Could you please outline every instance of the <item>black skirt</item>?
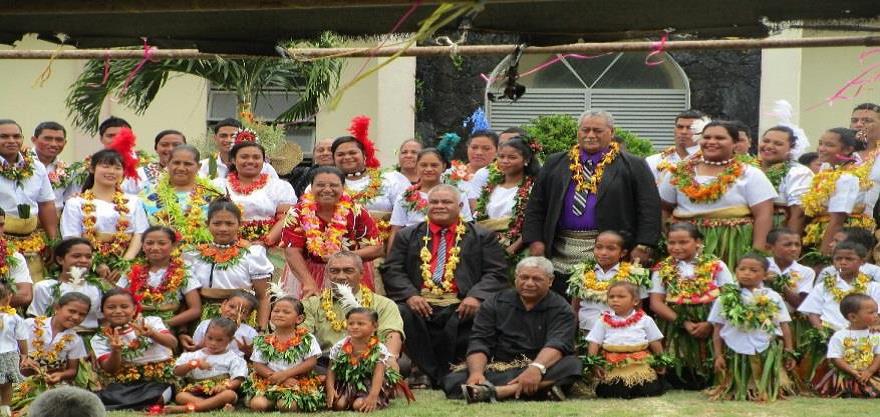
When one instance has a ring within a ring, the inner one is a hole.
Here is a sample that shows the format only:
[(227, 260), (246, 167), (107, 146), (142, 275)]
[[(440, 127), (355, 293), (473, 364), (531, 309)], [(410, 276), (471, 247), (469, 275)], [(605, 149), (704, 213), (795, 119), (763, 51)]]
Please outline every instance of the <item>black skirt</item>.
[(112, 383), (105, 387), (103, 390), (96, 392), (108, 411), (119, 410), (143, 410), (153, 405), (159, 404), (164, 406), (164, 401), (162, 396), (165, 391), (171, 388), (171, 385), (157, 382), (130, 382), (128, 383)]
[(602, 382), (598, 384), (595, 389), (597, 397), (602, 398), (613, 398), (628, 399), (657, 396), (662, 395), (665, 391), (663, 380), (661, 378), (628, 387), (623, 381), (615, 381), (608, 383)]

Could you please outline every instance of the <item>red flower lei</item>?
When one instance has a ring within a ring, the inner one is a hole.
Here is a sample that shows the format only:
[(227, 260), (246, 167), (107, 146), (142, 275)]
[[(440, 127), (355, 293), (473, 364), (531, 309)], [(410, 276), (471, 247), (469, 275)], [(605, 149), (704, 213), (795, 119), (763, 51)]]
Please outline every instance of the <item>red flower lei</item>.
[(241, 195), (249, 195), (254, 191), (262, 188), (267, 184), (268, 178), (268, 174), (264, 173), (260, 174), (250, 185), (243, 187), (236, 172), (229, 172), (227, 175), (227, 181), (234, 192)]
[(355, 366), (363, 360), (367, 359), (370, 355), (373, 349), (379, 342), (377, 337), (372, 336), (369, 341), (365, 350), (358, 355), (354, 355), (354, 350), (350, 336), (342, 346), (342, 351), (349, 356), (349, 363), (351, 366)]
[(420, 212), (424, 213), (427, 207), (427, 200), (421, 197), (420, 188), (420, 184), (418, 183), (407, 188), (403, 194), (403, 204), (406, 209), (411, 212)]
[(644, 316), (644, 312), (642, 309), (638, 309), (628, 318), (624, 320), (617, 320), (613, 318), (611, 312), (606, 311), (602, 313), (602, 319), (605, 324), (610, 327), (615, 328), (623, 328), (628, 327), (638, 322)]
[(180, 257), (172, 257), (159, 286), (151, 288), (148, 282), (149, 278), (149, 266), (142, 264), (136, 264), (131, 267), (129, 282), (129, 291), (134, 296), (139, 296), (141, 300), (149, 304), (161, 305), (167, 302), (169, 297), (173, 298), (175, 294), (186, 282), (186, 271), (183, 266), (183, 263)]

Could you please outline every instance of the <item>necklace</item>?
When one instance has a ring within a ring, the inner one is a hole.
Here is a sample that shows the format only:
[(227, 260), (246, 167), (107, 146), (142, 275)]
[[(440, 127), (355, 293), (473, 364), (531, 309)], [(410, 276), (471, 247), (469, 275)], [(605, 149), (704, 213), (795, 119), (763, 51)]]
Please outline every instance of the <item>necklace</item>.
[(689, 198), (691, 202), (709, 204), (714, 202), (721, 198), (727, 191), (730, 186), (742, 175), (745, 169), (742, 163), (736, 160), (728, 161), (726, 169), (712, 181), (705, 185), (701, 185), (696, 179), (696, 167), (702, 160), (702, 155), (697, 158), (692, 158), (682, 161), (677, 165), (668, 170), (672, 176), (670, 182), (674, 186)]
[[(778, 190), (780, 185), (782, 181), (787, 175), (790, 170), (792, 163), (789, 159), (785, 161), (781, 162), (770, 165), (766, 168), (762, 169), (767, 177), (770, 181), (774, 188)], [(759, 162), (760, 165), (760, 159)]]
[(826, 291), (831, 294), (834, 300), (839, 304), (847, 295), (854, 294), (865, 294), (868, 285), (871, 281), (870, 277), (863, 273), (859, 273), (851, 285), (851, 290), (842, 290), (837, 285), (837, 276), (834, 274), (827, 273), (823, 278), (823, 284)]
[(346, 193), (350, 195), (352, 200), (362, 205), (367, 204), (372, 201), (375, 197), (379, 195), (382, 190), (382, 172), (377, 169), (369, 169), (365, 172), (369, 175), (369, 182), (365, 188), (360, 191), (356, 191), (346, 188)]
[(804, 195), (802, 199), (802, 205), (805, 215), (812, 217), (817, 217), (825, 212), (830, 197), (835, 192), (838, 179), (843, 175), (847, 173), (847, 170), (841, 167), (836, 168), (819, 172), (813, 176), (810, 188)]
[(609, 145), (609, 149), (596, 167), (592, 174), (587, 173), (585, 168), (580, 160), (580, 148), (577, 144), (573, 146), (569, 152), (569, 157), (570, 161), (569, 168), (572, 174), (572, 179), (575, 183), (575, 189), (579, 192), (585, 190), (596, 195), (599, 184), (606, 168), (616, 157), (619, 153), (619, 146), (615, 141)]
[[(322, 291), (321, 300), (321, 306), (325, 316), (330, 324), (332, 329), (337, 332), (341, 332), (346, 329), (346, 324), (345, 320), (339, 319), (333, 308), (332, 290), (328, 288)], [(360, 288), (361, 302), (363, 308), (372, 308), (373, 293), (368, 288), (361, 286)]]
[(19, 153), (21, 160), (17, 163), (12, 163), (4, 159), (0, 167), (0, 176), (6, 178), (15, 182), (16, 186), (21, 187), (21, 182), (29, 178), (33, 175), (34, 171), (33, 157), (30, 152)]
[(262, 173), (249, 185), (245, 186), (241, 184), (239, 176), (236, 172), (229, 172), (227, 175), (227, 181), (229, 184), (232, 191), (240, 195), (249, 195), (254, 191), (262, 188), (268, 183), (268, 174)]
[(623, 320), (618, 320), (613, 317), (611, 311), (606, 311), (602, 313), (602, 319), (605, 324), (609, 327), (616, 328), (623, 328), (628, 327), (636, 323), (642, 319), (645, 313), (642, 309), (637, 309), (634, 313), (627, 318)]
[(677, 266), (678, 260), (670, 256), (660, 262), (656, 267), (667, 293), (666, 302), (674, 304), (709, 304), (718, 296), (719, 291), (715, 278), (717, 273), (721, 271), (721, 262), (711, 254), (702, 254), (695, 259), (696, 265), (693, 278), (685, 278), (681, 276)]
[(433, 258), (431, 251), (428, 247), (431, 235), (430, 226), (430, 219), (426, 223), (426, 233), (423, 238), (424, 244), (420, 251), (421, 269), (423, 285), (423, 291), (427, 291), (435, 295), (441, 295), (445, 293), (451, 293), (454, 285), (454, 278), (455, 270), (460, 260), (459, 256), (461, 249), (459, 245), (462, 237), (466, 231), (466, 228), (463, 221), (459, 220), (458, 224), (455, 228), (455, 237), (453, 245), (448, 250), (448, 254), (444, 269), (443, 277), (439, 286), (433, 281), (432, 276), (431, 262)]
[(198, 244), (212, 241), (211, 234), (207, 229), (203, 206), (210, 201), (206, 193), (219, 194), (205, 178), (196, 178), (196, 182), (192, 190), (187, 197), (189, 206), (185, 214), (178, 197), (178, 193), (170, 183), (169, 175), (165, 172), (160, 179), (155, 192), (160, 210), (154, 214), (157, 223), (170, 227), (180, 232), (185, 244)]
[(734, 157), (726, 160), (720, 161), (713, 161), (705, 159), (701, 154), (699, 158), (699, 161), (704, 164), (712, 166), (725, 166), (729, 164), (734, 161)]
[(426, 213), (427, 205), (427, 200), (421, 196), (420, 189), (420, 183), (416, 183), (406, 189), (403, 194), (403, 204), (407, 211), (412, 212), (420, 212), (424, 214)]
[(239, 239), (232, 243), (224, 245), (225, 244), (206, 243), (197, 245), (196, 250), (200, 259), (205, 262), (213, 264), (216, 269), (224, 270), (236, 265), (243, 256), (248, 253), (249, 243), (245, 240)]
[[(97, 254), (106, 258), (121, 258), (127, 249), (132, 235), (127, 231), (130, 223), (128, 219), (129, 210), (128, 205), (128, 199), (122, 191), (118, 189), (114, 192), (112, 199), (114, 206), (114, 210), (118, 215), (115, 231), (111, 240), (106, 242), (98, 239), (98, 234), (96, 226), (96, 216), (95, 195), (92, 189), (85, 191), (82, 195), (83, 203), (82, 201), (81, 210), (83, 214), (83, 230), (82, 237), (88, 240), (96, 250)], [(96, 260), (95, 264), (100, 265), (101, 260)]]
[(58, 342), (53, 345), (51, 350), (46, 350), (45, 335), (45, 323), (48, 318), (45, 316), (38, 316), (34, 318), (33, 327), (33, 337), (31, 341), (32, 350), (28, 354), (29, 357), (42, 366), (50, 368), (61, 367), (60, 358), (60, 354), (70, 342), (74, 340), (74, 335), (68, 333), (61, 338)]
[(312, 193), (306, 193), (299, 205), (299, 220), (306, 238), (306, 247), (313, 256), (324, 258), (340, 251), (343, 247), (343, 237), (348, 231), (348, 223), (347, 218), (353, 206), (352, 198), (344, 193), (336, 205), (332, 216), (325, 229), (321, 228), (321, 219), (317, 216), (318, 205)]
[(290, 365), (294, 365), (304, 358), (310, 348), (314, 336), (310, 334), (308, 329), (304, 327), (300, 327), (295, 330), (293, 335), (286, 340), (282, 340), (276, 333), (268, 336), (261, 335), (254, 338), (253, 343), (254, 349), (260, 352), (262, 358), (268, 362), (282, 361)]
[(168, 302), (176, 299), (178, 292), (187, 282), (187, 272), (180, 257), (172, 257), (159, 285), (155, 287), (150, 286), (149, 281), (149, 266), (141, 263), (133, 265), (129, 274), (129, 291), (134, 295), (139, 298), (142, 303), (154, 306), (160, 306)]
[(351, 178), (359, 178), (364, 175), (364, 171), (358, 171), (354, 172), (346, 174), (346, 177)]

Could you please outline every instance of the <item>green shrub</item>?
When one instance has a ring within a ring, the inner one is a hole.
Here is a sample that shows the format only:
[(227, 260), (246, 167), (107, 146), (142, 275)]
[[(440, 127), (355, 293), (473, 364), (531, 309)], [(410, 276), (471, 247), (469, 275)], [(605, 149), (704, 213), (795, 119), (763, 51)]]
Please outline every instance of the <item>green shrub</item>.
[[(543, 147), (544, 156), (554, 153), (568, 150), (576, 143), (578, 124), (576, 117), (563, 114), (539, 116), (523, 127), (531, 137), (537, 138)], [(615, 134), (623, 138), (627, 151), (638, 156), (645, 157), (655, 152), (650, 141), (621, 128), (615, 128)]]

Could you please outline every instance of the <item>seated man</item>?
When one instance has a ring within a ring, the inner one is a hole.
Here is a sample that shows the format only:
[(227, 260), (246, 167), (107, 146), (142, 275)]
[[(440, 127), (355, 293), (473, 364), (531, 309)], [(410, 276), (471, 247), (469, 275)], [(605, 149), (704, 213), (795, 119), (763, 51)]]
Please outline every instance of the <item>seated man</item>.
[(317, 296), (306, 298), (303, 302), (305, 317), (303, 324), (317, 338), (324, 355), (321, 365), (326, 365), (326, 355), (334, 344), (346, 336), (346, 328), (345, 315), (352, 306), (345, 306), (333, 283), (348, 285), (360, 306), (375, 310), (379, 316), (378, 336), (393, 356), (388, 365), (399, 370), (398, 361), (403, 343), (403, 321), (395, 303), (387, 298), (372, 292), (365, 286), (360, 286), (363, 273), (363, 260), (352, 251), (340, 251), (330, 256), (325, 267), (325, 289)]
[(516, 267), (515, 289), (507, 289), (484, 301), (475, 319), (469, 345), (465, 369), (457, 370), (445, 377), (444, 390), (448, 398), (460, 398), (463, 394), (469, 403), (492, 401), (513, 397), (531, 397), (561, 400), (565, 398), (564, 392), (581, 377), (581, 362), (575, 354), (574, 343), (577, 321), (569, 305), (563, 297), (550, 290), (554, 276), (552, 263), (544, 257), (526, 257)]
[(398, 231), (389, 254), (381, 268), (387, 296), (398, 303), (406, 334), (406, 350), (413, 363), (429, 378), (434, 386), (438, 386), (449, 371), (450, 364), (463, 359), (473, 318), (483, 300), (508, 286), (506, 257), (494, 234), (480, 227), (463, 222), (460, 218), (462, 200), (458, 189), (450, 185), (440, 184), (428, 191), (427, 220)]

